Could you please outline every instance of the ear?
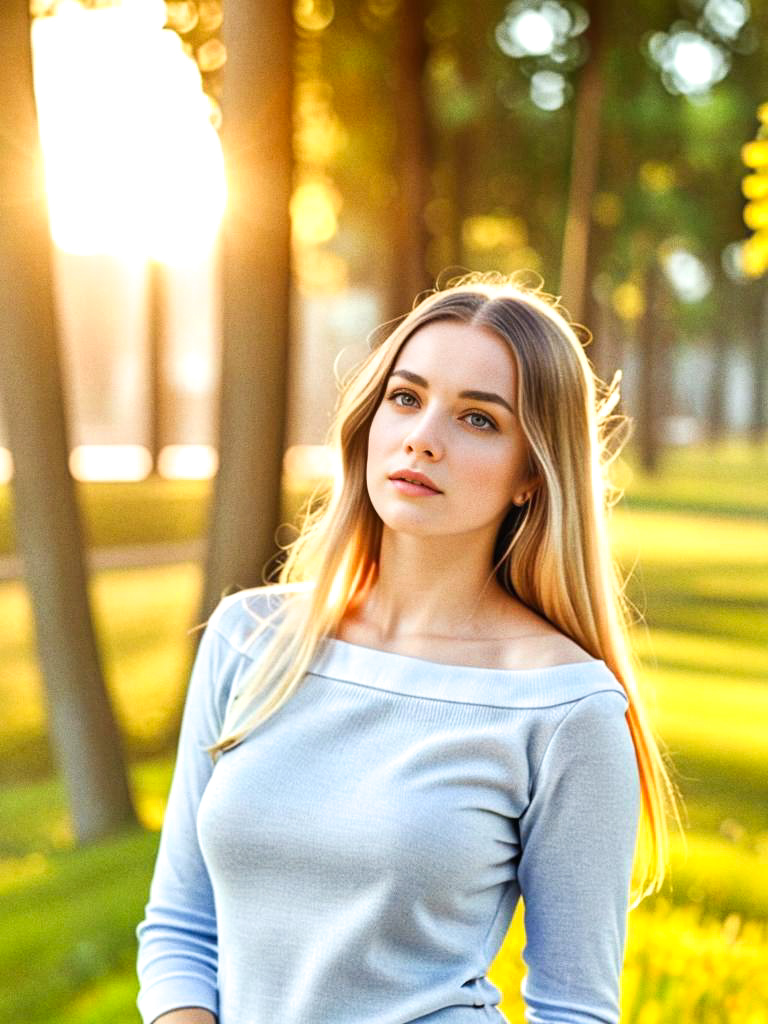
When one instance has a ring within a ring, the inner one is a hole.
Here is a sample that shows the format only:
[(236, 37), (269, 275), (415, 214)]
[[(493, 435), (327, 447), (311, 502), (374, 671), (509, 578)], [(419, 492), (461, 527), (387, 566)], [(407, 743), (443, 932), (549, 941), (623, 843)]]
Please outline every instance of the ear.
[(526, 489), (531, 496), (543, 486), (543, 479), (538, 474), (534, 474), (529, 480)]
[(516, 506), (522, 507), (528, 502), (541, 485), (542, 482), (540, 477), (536, 475), (519, 485), (512, 502)]

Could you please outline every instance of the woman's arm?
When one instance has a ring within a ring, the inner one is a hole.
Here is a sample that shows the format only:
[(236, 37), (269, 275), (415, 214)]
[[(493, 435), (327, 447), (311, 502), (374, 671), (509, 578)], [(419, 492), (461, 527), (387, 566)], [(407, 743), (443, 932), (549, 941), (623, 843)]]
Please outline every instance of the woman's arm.
[(619, 1024), (620, 984), (626, 932), (632, 864), (639, 821), (640, 785), (634, 748), (625, 715), (627, 701), (621, 693), (602, 690), (573, 702), (549, 742), (535, 778), (530, 803), (519, 821), (522, 850), (518, 867), (518, 879), (523, 899), (526, 942), (522, 956), (529, 970), (520, 989), (533, 1018), (542, 1024)]
[(154, 1020), (153, 1024), (217, 1024), (217, 1019), (210, 1011), (196, 1007), (191, 1007), (171, 1011), (163, 1014)]
[(239, 654), (219, 629), (223, 611), (237, 594), (228, 596), (214, 610), (201, 637), (186, 694), (175, 767), (165, 815), (145, 915), (136, 930), (138, 942), (137, 971), (140, 984), (137, 1003), (144, 1024), (178, 1011), (184, 1024), (200, 1021), (210, 1024), (218, 1012), (218, 930), (212, 883), (198, 842), (197, 815), (201, 798), (214, 768), (205, 747), (216, 741)]

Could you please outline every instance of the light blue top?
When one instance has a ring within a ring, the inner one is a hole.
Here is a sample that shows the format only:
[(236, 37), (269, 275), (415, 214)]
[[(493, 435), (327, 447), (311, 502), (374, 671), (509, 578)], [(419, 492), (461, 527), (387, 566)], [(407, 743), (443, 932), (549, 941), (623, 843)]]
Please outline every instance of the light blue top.
[(506, 1021), (497, 1007), (502, 993), (485, 977), (523, 895), (526, 975), (521, 988), (530, 1024), (615, 1024), (618, 1018), (631, 869), (640, 809), (639, 781), (624, 690), (602, 660), (521, 671), (456, 667), (328, 639), (298, 690), (277, 713), (213, 765), (203, 746), (215, 742), (225, 709), (266, 638), (249, 642), (256, 616), (275, 606), (285, 587), (247, 589), (222, 599), (204, 630), (189, 683), (175, 769), (145, 916), (138, 928), (139, 1011), (145, 1024), (174, 1008), (199, 1005), (216, 1013), (220, 1024), (475, 1024)]

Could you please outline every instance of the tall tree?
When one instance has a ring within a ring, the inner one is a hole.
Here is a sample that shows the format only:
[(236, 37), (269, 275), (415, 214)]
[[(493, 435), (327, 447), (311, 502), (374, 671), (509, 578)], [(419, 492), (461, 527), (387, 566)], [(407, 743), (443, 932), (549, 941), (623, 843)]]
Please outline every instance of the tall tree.
[(669, 297), (662, 278), (662, 273), (657, 261), (651, 257), (645, 265), (645, 312), (641, 322), (638, 336), (639, 378), (637, 405), (637, 444), (642, 467), (648, 473), (658, 472), (663, 438), (663, 427), (664, 402), (667, 396), (667, 390), (663, 385), (662, 374), (664, 358), (669, 352), (670, 317), (667, 309)]
[(752, 398), (750, 424), (750, 438), (756, 444), (762, 444), (768, 437), (768, 283), (763, 281), (758, 284), (759, 295), (756, 301), (758, 308), (757, 315), (753, 317), (751, 337)]
[(265, 566), (275, 551), (275, 534), (279, 524), (281, 475), (284, 444), (287, 354), (290, 330), (290, 201), (293, 169), (292, 124), (294, 27), (291, 4), (231, 3), (226, 6), (221, 36), (229, 54), (222, 81), (223, 143), (226, 166), (228, 198), (221, 239), (222, 369), (219, 408), (219, 466), (213, 493), (202, 618), (209, 616), (221, 596), (229, 589), (261, 584)]
[(51, 243), (33, 89), (29, 8), (28, 0), (11, 0), (2, 7), (0, 30), (0, 214), (0, 389), (14, 463), (13, 490), (15, 523), (35, 620), (37, 647), (44, 680), (54, 755), (68, 788), (75, 835), (80, 843), (97, 839), (136, 822), (121, 751), (120, 738), (106, 690), (94, 635), (83, 555), (83, 535), (73, 480), (68, 469), (69, 450), (52, 288)]
[(601, 0), (594, 0), (589, 6), (589, 23), (585, 35), (589, 53), (587, 61), (580, 74), (574, 106), (570, 166), (570, 179), (561, 264), (560, 290), (572, 320), (580, 321), (587, 315), (589, 300), (589, 286), (594, 259), (590, 259), (591, 213), (597, 183), (600, 157), (602, 100), (604, 87), (603, 52), (605, 33), (605, 10)]
[(390, 300), (390, 315), (394, 317), (404, 314), (410, 309), (417, 294), (432, 285), (427, 272), (427, 253), (428, 233), (424, 217), (430, 191), (431, 150), (425, 91), (425, 74), (428, 50), (425, 34), (426, 0), (413, 0), (397, 9), (397, 26), (395, 108), (396, 150), (395, 167), (398, 189), (391, 242), (392, 262)]
[(147, 288), (146, 292), (149, 359), (148, 364), (149, 387), (150, 393), (148, 416), (148, 447), (151, 455), (154, 472), (158, 472), (158, 460), (163, 445), (169, 441), (166, 400), (167, 393), (165, 364), (167, 312), (167, 273), (164, 264), (159, 259), (149, 258), (147, 262)]

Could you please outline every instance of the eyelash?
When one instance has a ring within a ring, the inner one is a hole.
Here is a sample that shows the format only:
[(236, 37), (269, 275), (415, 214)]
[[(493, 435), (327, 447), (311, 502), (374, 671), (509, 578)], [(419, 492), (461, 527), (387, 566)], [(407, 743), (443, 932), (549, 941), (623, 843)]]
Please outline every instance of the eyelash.
[[(490, 429), (498, 432), (498, 427), (491, 417), (482, 412), (476, 411), (465, 414), (465, 416), (479, 416), (483, 418), (489, 426), (481, 427), (470, 424), (474, 429), (482, 432)], [(387, 400), (402, 408), (411, 408), (414, 406), (405, 405), (401, 405), (395, 401), (399, 396), (406, 395), (418, 401), (417, 396), (412, 392), (406, 389), (396, 389), (387, 396)]]

